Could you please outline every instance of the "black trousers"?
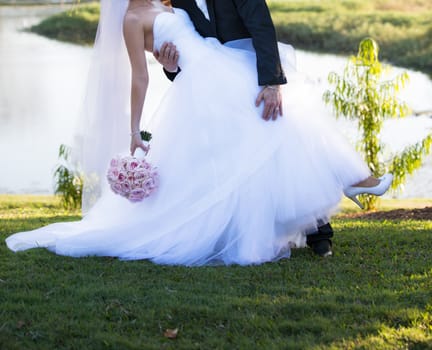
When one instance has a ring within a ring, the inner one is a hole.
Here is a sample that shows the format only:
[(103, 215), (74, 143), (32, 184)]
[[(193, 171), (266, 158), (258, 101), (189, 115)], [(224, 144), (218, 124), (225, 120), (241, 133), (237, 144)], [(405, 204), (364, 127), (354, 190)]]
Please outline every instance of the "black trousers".
[(329, 223), (318, 226), (318, 230), (314, 233), (308, 234), (306, 240), (307, 245), (310, 246), (314, 243), (315, 243), (322, 240), (329, 240), (333, 237), (334, 233), (330, 223)]

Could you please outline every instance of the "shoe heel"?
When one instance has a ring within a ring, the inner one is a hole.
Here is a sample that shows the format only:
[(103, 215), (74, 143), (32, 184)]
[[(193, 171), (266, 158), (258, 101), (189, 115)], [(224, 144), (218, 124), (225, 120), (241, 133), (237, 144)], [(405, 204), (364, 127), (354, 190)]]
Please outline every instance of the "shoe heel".
[(356, 196), (347, 197), (350, 199), (355, 203), (362, 209), (364, 209), (364, 207), (361, 202), (360, 202)]

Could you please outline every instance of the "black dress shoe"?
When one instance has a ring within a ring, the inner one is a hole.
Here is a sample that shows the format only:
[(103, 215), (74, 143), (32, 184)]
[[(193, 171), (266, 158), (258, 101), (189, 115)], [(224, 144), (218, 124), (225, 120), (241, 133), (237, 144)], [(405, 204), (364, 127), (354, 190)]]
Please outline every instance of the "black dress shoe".
[(333, 255), (332, 248), (332, 243), (330, 239), (324, 239), (312, 243), (310, 246), (314, 253), (322, 257), (328, 257)]

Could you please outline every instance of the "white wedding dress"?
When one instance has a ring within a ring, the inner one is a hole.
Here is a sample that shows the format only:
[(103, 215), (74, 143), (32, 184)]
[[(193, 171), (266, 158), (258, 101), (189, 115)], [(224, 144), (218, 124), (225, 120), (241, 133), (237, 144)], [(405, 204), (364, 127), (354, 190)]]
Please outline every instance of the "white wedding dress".
[(255, 100), (259, 91), (254, 54), (246, 50), (227, 48), (214, 39), (204, 39), (197, 34), (187, 14), (181, 9), (173, 13), (161, 13), (155, 18), (154, 37), (156, 49), (165, 41), (173, 41), (180, 53), (181, 72), (170, 87), (155, 115), (151, 127), (153, 138), (148, 160), (159, 168), (160, 186), (155, 194), (139, 203), (131, 203), (105, 189), (98, 202), (81, 221), (69, 223), (57, 223), (32, 231), (14, 234), (7, 239), (7, 246), (14, 251), (43, 247), (58, 254), (76, 257), (91, 256), (111, 256), (123, 259), (148, 259), (159, 264), (201, 265), (214, 264), (258, 264), (290, 256), (290, 247), (304, 244), (306, 234), (314, 231), (319, 220), (326, 221), (337, 207), (345, 188), (369, 176), (369, 170), (354, 150), (336, 130), (333, 122), (321, 114), (308, 84), (301, 79), (288, 66), (288, 84), (283, 88), (284, 100), (284, 116), (276, 121), (264, 121), (261, 117), (262, 107), (255, 107)]

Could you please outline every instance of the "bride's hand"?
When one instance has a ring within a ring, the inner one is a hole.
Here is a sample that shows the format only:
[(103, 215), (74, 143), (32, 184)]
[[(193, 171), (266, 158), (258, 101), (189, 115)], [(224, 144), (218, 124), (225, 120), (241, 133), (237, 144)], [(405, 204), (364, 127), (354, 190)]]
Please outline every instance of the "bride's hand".
[(131, 138), (130, 151), (132, 156), (133, 156), (137, 148), (139, 148), (143, 150), (146, 155), (150, 149), (150, 147), (149, 145), (145, 145), (142, 140), (140, 134), (135, 134), (131, 136)]
[(178, 72), (178, 64), (179, 54), (174, 44), (165, 42), (161, 47), (159, 51), (154, 51), (153, 54), (156, 60), (161, 64), (162, 64), (166, 71), (173, 73)]

